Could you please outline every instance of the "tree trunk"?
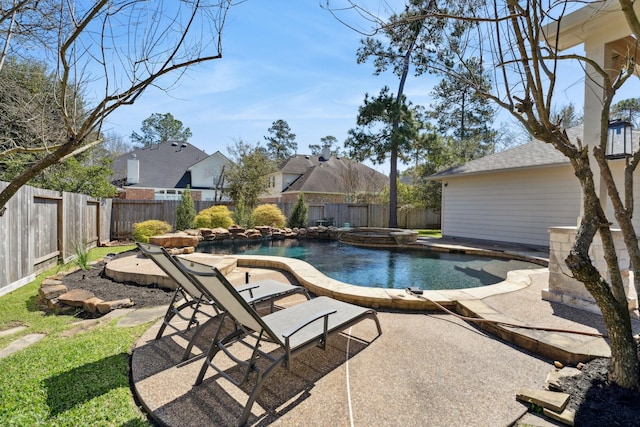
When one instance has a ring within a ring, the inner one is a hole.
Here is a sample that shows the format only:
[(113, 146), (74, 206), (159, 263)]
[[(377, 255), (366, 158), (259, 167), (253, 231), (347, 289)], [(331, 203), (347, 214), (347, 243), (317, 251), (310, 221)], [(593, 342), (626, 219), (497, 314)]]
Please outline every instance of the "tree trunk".
[(639, 371), (638, 366), (637, 345), (633, 338), (629, 320), (624, 318), (624, 313), (628, 314), (626, 307), (622, 307), (610, 292), (608, 284), (600, 275), (587, 256), (573, 250), (567, 258), (566, 262), (576, 279), (582, 282), (593, 297), (601, 310), (610, 342), (611, 352), (611, 361), (609, 371), (609, 380), (625, 388), (637, 388)]
[(601, 235), (605, 257), (610, 274), (614, 276), (614, 286), (620, 286), (620, 273), (616, 254), (609, 228), (609, 223), (596, 192), (593, 177), (586, 150), (582, 150), (569, 157), (582, 187), (584, 213), (572, 250), (566, 260), (566, 264), (572, 272), (575, 279), (583, 283), (600, 308), (610, 341), (611, 353), (611, 365), (609, 369), (609, 380), (625, 388), (637, 388), (639, 383), (639, 371), (637, 345), (634, 339), (625, 294), (618, 289), (613, 292), (610, 286), (593, 264), (588, 253), (596, 233)]
[(390, 157), (390, 195), (389, 218), (389, 228), (397, 228), (397, 161), (398, 153), (397, 146), (394, 145), (391, 150)]

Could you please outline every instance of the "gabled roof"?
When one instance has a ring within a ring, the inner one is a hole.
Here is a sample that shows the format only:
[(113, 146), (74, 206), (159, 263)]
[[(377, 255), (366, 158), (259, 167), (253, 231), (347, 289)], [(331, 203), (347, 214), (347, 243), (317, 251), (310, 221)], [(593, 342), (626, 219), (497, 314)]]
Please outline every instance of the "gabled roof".
[[(278, 170), (284, 174), (293, 174), (300, 175), (305, 173), (309, 168), (317, 166), (320, 164), (319, 156), (301, 155), (295, 155), (283, 161), (282, 161), (278, 167)], [(332, 156), (331, 159), (338, 159)]]
[(205, 161), (206, 160), (210, 157), (219, 157), (224, 161), (230, 164), (234, 163), (226, 156), (218, 150), (214, 153), (210, 155), (209, 155), (193, 164), (189, 166), (188, 170), (192, 170), (195, 167), (200, 163)]
[[(539, 140), (533, 140), (522, 145), (468, 162), (431, 175), (428, 179), (441, 179), (447, 177), (503, 171), (526, 168), (534, 168), (545, 167), (564, 164), (569, 164), (569, 160), (549, 143), (545, 143)], [(583, 128), (581, 125), (565, 130), (571, 141), (575, 141), (583, 136)]]
[(139, 162), (139, 182), (128, 187), (163, 188), (184, 188), (191, 180), (188, 168), (200, 161), (205, 159), (209, 156), (203, 151), (188, 143), (167, 143), (155, 144), (150, 147), (140, 148), (132, 151), (115, 159), (112, 165), (114, 173), (114, 179), (125, 183), (127, 176), (127, 161), (135, 156)]
[[(286, 192), (347, 193), (347, 191), (368, 192), (375, 188), (388, 185), (389, 180), (387, 176), (363, 164), (343, 158), (332, 156), (327, 160), (321, 161), (318, 156), (310, 156), (298, 155), (292, 157), (282, 164), (280, 171), (284, 173), (298, 174), (302, 175), (283, 191)], [(357, 188), (347, 188), (353, 185)]]

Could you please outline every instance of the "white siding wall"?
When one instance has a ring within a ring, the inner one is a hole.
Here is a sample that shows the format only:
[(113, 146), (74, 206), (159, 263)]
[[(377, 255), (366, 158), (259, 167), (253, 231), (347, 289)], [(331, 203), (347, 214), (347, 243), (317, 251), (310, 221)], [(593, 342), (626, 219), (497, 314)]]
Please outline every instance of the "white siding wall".
[(214, 153), (214, 154), (203, 160), (191, 167), (191, 177), (192, 187), (211, 188), (216, 185), (217, 185), (219, 177), (222, 172), (223, 166), (229, 167), (229, 161), (218, 153)]
[(510, 242), (545, 246), (549, 246), (548, 227), (553, 226), (575, 226), (580, 212), (580, 188), (570, 166), (536, 169), (448, 178), (444, 180), (442, 213), (443, 217), (442, 230), (444, 236)]
[(278, 172), (272, 174), (268, 176), (269, 186), (266, 192), (260, 197), (280, 197), (282, 192), (282, 184), (283, 180), (282, 173), (278, 171)]

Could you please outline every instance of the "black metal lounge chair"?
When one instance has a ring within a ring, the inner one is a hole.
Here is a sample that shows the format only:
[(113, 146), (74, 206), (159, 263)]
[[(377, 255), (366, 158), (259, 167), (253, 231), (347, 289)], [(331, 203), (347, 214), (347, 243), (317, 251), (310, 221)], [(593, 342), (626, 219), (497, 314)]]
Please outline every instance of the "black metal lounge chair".
[[(190, 275), (184, 273), (177, 264), (174, 258), (163, 247), (146, 243), (136, 243), (141, 252), (151, 259), (171, 278), (178, 284), (170, 304), (164, 316), (162, 324), (155, 338), (160, 339), (168, 326), (179, 333), (201, 325), (197, 315), (203, 315), (209, 319), (220, 314), (220, 309), (210, 297), (199, 288)], [(273, 311), (275, 300), (291, 294), (302, 293), (308, 300), (310, 297), (306, 288), (268, 279), (240, 286), (236, 288), (247, 302), (254, 305), (266, 301), (270, 301), (270, 311)], [(212, 271), (211, 266), (190, 261), (182, 260), (188, 263), (192, 269), (203, 272)], [(198, 329), (189, 341), (182, 360), (187, 360), (198, 337)], [(186, 329), (177, 328), (171, 322), (175, 315), (188, 322)], [(189, 308), (190, 316), (188, 317), (182, 314), (183, 310)], [(212, 307), (209, 312), (201, 309), (207, 306)]]
[[(222, 376), (238, 387), (247, 381), (251, 372), (257, 372), (256, 382), (245, 405), (239, 421), (239, 425), (245, 425), (250, 415), (252, 407), (265, 381), (277, 367), (283, 364), (289, 369), (292, 358), (305, 350), (315, 346), (325, 349), (328, 335), (340, 332), (366, 318), (370, 318), (375, 322), (378, 334), (376, 338), (383, 333), (375, 310), (343, 302), (327, 297), (318, 297), (274, 312), (261, 317), (255, 310), (236, 290), (216, 268), (209, 272), (195, 271), (190, 268), (179, 258), (177, 262), (184, 271), (191, 276), (200, 289), (220, 307), (224, 310), (222, 316), (229, 316), (236, 322), (237, 328), (225, 336), (220, 338), (222, 321), (212, 341), (209, 351), (198, 376), (195, 385), (201, 384), (209, 367), (213, 368)], [(238, 381), (214, 364), (213, 360), (220, 349), (244, 370), (242, 379)], [(230, 352), (228, 344), (240, 341), (251, 349), (251, 358), (247, 361), (241, 360)], [(277, 357), (260, 349), (263, 342), (275, 343), (284, 353)], [(271, 363), (262, 371), (255, 362), (261, 358), (267, 359)], [(248, 336), (254, 337), (251, 343), (242, 338)]]

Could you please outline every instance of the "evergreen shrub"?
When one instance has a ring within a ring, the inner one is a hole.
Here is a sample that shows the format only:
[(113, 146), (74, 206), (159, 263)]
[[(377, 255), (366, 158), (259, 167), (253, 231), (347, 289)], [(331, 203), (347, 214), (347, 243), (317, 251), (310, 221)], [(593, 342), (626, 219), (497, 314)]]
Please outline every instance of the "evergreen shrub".
[(167, 233), (172, 229), (171, 225), (164, 221), (156, 220), (149, 220), (138, 223), (135, 223), (133, 227), (133, 235), (134, 241), (138, 242), (149, 243), (149, 237), (154, 236), (163, 235)]

